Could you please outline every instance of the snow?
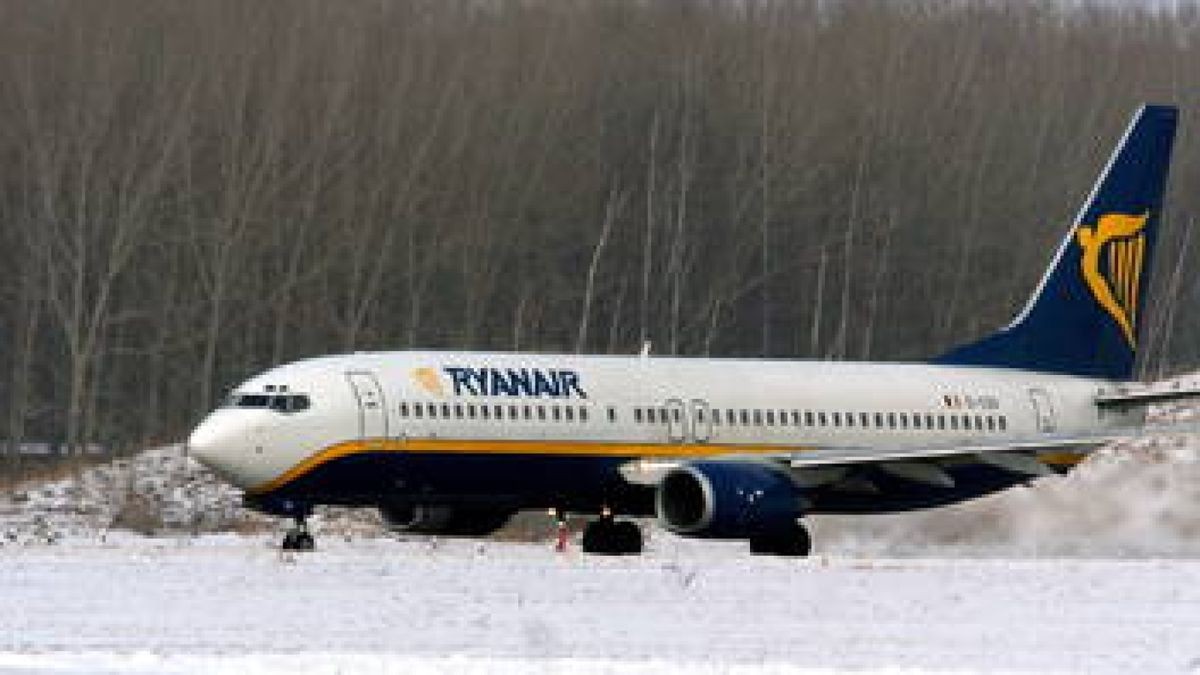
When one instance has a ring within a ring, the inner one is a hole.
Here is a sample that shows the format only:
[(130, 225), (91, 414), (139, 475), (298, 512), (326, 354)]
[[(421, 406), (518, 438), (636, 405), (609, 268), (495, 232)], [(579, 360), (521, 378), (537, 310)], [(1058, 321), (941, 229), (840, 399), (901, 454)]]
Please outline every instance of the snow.
[(88, 469), (77, 475), (0, 495), (0, 672), (190, 673), (194, 672), (675, 673), (1011, 671), (1200, 672), (1200, 443), (1166, 436), (1107, 448), (1067, 477), (1046, 479), (975, 502), (911, 515), (810, 518), (818, 555), (802, 561), (749, 556), (743, 544), (680, 539), (650, 526), (646, 556), (609, 558), (554, 553), (551, 544), (387, 536), (373, 513), (326, 510), (315, 521), (319, 550), (308, 554), (281, 554), (277, 521), (242, 511), (239, 495), (170, 446)]
[(5, 611), (0, 614), (0, 669), (70, 672), (305, 670), (474, 672), (519, 671), (726, 672), (734, 668), (791, 670), (919, 670), (1200, 672), (1200, 562), (1185, 560), (1014, 560), (879, 558), (825, 555), (804, 561), (751, 557), (737, 544), (688, 541), (657, 533), (642, 558), (602, 558), (554, 554), (547, 545), (449, 540), (328, 539), (312, 554), (280, 554), (268, 536), (216, 535), (166, 541), (132, 537), (102, 545), (84, 544), (9, 548), (0, 559)]

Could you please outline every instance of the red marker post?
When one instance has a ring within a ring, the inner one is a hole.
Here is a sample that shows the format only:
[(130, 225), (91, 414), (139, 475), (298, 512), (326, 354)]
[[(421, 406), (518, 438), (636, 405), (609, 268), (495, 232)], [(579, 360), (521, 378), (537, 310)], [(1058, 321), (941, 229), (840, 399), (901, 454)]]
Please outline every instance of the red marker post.
[(556, 535), (555, 552), (562, 553), (566, 552), (570, 534), (566, 519), (564, 514), (555, 510), (554, 512), (556, 519)]

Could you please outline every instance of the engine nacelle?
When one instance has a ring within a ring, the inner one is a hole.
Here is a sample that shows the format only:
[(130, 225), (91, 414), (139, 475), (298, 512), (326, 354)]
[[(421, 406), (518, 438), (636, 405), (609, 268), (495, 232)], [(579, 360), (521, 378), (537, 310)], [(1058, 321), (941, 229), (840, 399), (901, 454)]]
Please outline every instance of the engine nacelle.
[(513, 514), (512, 510), (504, 510), (443, 505), (401, 504), (380, 504), (379, 510), (390, 530), (397, 532), (459, 536), (481, 536), (490, 534), (503, 527)]
[(671, 470), (660, 481), (656, 497), (656, 511), (658, 519), (668, 530), (681, 535), (712, 538), (745, 538), (790, 526), (804, 513), (806, 502), (799, 489), (785, 472), (769, 466), (747, 462), (711, 461), (690, 463)]

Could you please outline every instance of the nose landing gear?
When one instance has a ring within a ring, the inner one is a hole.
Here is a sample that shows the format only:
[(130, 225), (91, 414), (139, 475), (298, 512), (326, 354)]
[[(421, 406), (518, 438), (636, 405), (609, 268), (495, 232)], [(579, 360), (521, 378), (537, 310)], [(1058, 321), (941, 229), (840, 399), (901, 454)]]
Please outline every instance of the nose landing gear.
[(307, 526), (306, 518), (302, 516), (296, 516), (294, 525), (285, 535), (282, 544), (282, 550), (287, 551), (312, 551), (315, 547), (315, 541)]

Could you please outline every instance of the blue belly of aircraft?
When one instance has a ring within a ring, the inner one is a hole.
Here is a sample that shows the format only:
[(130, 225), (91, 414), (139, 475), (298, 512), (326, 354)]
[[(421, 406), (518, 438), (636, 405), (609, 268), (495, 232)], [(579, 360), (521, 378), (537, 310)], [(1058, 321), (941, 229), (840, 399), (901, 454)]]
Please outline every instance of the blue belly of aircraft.
[[(342, 457), (326, 463), (272, 492), (254, 496), (249, 502), (260, 509), (280, 513), (290, 512), (293, 504), (327, 504), (353, 506), (374, 506), (383, 502), (408, 501), (415, 504), (454, 504), (511, 509), (561, 508), (582, 513), (596, 513), (606, 506), (623, 515), (647, 516), (654, 514), (654, 488), (628, 484), (617, 469), (631, 458), (605, 456), (369, 452)], [(867, 466), (857, 470), (854, 476), (875, 489), (859, 491), (824, 487), (805, 492), (813, 513), (887, 513), (935, 507), (970, 500), (1026, 482), (1031, 479), (985, 464), (955, 466), (948, 471), (956, 483), (952, 488), (931, 486), (892, 476)]]

